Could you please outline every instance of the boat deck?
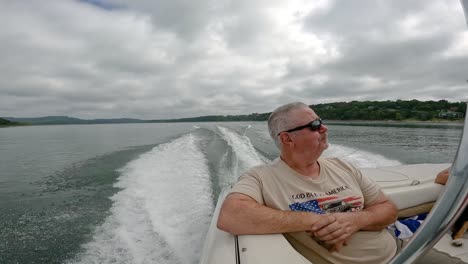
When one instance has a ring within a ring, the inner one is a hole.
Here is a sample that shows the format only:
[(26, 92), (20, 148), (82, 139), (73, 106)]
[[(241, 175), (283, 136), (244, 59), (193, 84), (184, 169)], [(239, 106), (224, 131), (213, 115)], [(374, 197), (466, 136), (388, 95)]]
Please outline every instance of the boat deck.
[(452, 245), (451, 242), (451, 237), (449, 234), (445, 234), (438, 242), (434, 247), (436, 249), (447, 253), (452, 256), (460, 258), (463, 262), (468, 263), (468, 233), (465, 233), (464, 238), (464, 242), (462, 246), (458, 247)]

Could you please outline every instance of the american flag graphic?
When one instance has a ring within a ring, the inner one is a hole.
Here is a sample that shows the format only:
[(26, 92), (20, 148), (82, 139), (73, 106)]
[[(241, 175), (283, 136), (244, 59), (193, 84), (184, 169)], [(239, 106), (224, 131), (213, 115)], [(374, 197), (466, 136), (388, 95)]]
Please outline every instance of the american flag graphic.
[(289, 208), (293, 211), (297, 211), (312, 212), (318, 214), (322, 214), (336, 212), (340, 212), (357, 211), (362, 209), (363, 205), (361, 197), (357, 196), (346, 197), (338, 196), (330, 196), (326, 197), (315, 199), (300, 203), (294, 203), (289, 205)]

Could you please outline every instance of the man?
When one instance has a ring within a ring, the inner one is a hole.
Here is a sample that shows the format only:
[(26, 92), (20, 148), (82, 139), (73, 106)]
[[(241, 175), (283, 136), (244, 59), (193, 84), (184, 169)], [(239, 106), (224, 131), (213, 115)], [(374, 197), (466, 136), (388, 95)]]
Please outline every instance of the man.
[(283, 233), (294, 248), (313, 263), (387, 263), (395, 254), (397, 249), (394, 239), (384, 228), (396, 220), (397, 212), (395, 205), (383, 194), (376, 183), (362, 175), (359, 170), (348, 163), (334, 158), (320, 158), (323, 151), (328, 148), (327, 135), (328, 129), (315, 112), (303, 103), (291, 103), (278, 108), (269, 116), (268, 125), (270, 134), (281, 153), (280, 157), (267, 165), (254, 167), (240, 177), (238, 182), (224, 201), (218, 220), (218, 228), (235, 235), (254, 234)]

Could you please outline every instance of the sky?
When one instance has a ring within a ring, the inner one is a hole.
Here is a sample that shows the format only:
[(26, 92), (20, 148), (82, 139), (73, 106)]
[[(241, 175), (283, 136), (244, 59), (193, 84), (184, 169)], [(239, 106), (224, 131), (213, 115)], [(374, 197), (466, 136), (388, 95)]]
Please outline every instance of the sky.
[(343, 101), (386, 100), (445, 100), (457, 102), (468, 100), (468, 29), (459, 0), (403, 0), (393, 1), (371, 0), (350, 1), (314, 0), (132, 0), (79, 0), (18, 1), (0, 0), (0, 117), (33, 117), (63, 115), (86, 119), (123, 117), (145, 119), (157, 119), (191, 117), (207, 115), (233, 115), (269, 112), (281, 104), (296, 101), (313, 104)]

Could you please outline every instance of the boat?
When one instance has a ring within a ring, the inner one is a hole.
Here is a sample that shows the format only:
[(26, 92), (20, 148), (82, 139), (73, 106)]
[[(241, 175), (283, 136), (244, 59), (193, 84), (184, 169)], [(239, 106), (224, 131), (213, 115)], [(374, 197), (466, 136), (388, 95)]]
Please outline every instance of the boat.
[[(235, 236), (218, 229), (216, 225), (220, 208), (224, 199), (229, 192), (230, 186), (221, 192), (205, 242), (201, 258), (200, 264), (239, 264), (278, 264), (282, 263), (295, 264), (306, 264), (311, 263), (292, 247), (282, 234), (252, 235)], [(360, 171), (365, 175), (373, 179), (381, 186), (382, 190), (396, 205), (399, 211), (399, 218), (404, 218), (430, 211), (432, 207), (444, 190), (445, 186), (433, 183), (438, 172), (452, 165), (448, 163), (441, 164), (416, 164), (374, 168), (364, 168)], [(468, 264), (468, 237), (466, 234), (464, 246), (460, 248), (453, 247), (450, 243), (450, 235), (446, 234), (435, 247), (439, 250), (458, 257)]]
[[(383, 191), (396, 205), (399, 211), (399, 218), (430, 211), (430, 214), (408, 244), (391, 260), (390, 264), (412, 263), (420, 256), (433, 247), (450, 255), (455, 256), (468, 264), (468, 237), (465, 233), (463, 248), (452, 247), (449, 242), (450, 237), (447, 233), (449, 228), (468, 205), (468, 129), (464, 128), (462, 138), (453, 164), (417, 164), (369, 169), (361, 169), (363, 174), (372, 178), (381, 186)], [(216, 225), (221, 205), (230, 190), (229, 186), (221, 192), (207, 235), (199, 264), (284, 264), (307, 264), (311, 263), (292, 247), (282, 234), (250, 235), (235, 236), (218, 229)], [(450, 166), (451, 168), (451, 176), (445, 187), (433, 182), (438, 172)], [(461, 0), (467, 24), (468, 26), (468, 0)], [(465, 113), (465, 125), (468, 119)]]

